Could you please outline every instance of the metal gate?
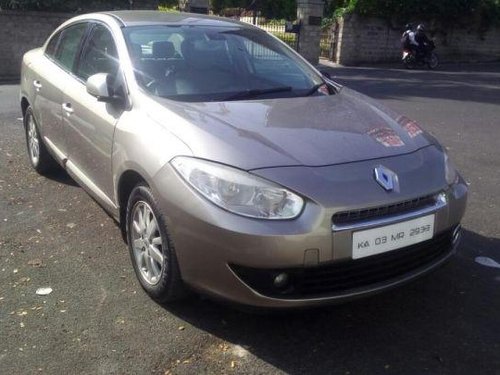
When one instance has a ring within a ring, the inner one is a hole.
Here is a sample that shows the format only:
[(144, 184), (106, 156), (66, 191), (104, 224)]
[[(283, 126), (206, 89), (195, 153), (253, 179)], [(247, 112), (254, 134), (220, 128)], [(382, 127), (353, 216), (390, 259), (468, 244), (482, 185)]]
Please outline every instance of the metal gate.
[(321, 34), (320, 47), (320, 57), (327, 59), (331, 61), (336, 61), (336, 51), (338, 35), (339, 26), (338, 22), (334, 22), (334, 23), (326, 26), (322, 28)]

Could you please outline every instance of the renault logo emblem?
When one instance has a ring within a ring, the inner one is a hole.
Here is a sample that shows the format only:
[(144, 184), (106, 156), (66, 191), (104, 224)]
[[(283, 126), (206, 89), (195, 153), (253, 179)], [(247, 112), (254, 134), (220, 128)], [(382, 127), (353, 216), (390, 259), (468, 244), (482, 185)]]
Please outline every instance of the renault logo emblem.
[(379, 185), (383, 187), (387, 191), (391, 191), (398, 190), (398, 177), (394, 172), (387, 168), (380, 165), (374, 168), (374, 173), (375, 179)]

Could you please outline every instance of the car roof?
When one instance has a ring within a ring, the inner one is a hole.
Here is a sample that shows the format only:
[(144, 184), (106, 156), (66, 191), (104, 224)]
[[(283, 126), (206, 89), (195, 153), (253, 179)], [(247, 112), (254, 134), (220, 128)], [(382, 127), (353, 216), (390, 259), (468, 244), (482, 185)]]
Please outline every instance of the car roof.
[(179, 25), (202, 26), (235, 27), (252, 28), (254, 26), (231, 19), (191, 13), (190, 13), (138, 10), (123, 11), (112, 11), (102, 12), (102, 14), (110, 15), (119, 21), (124, 27), (133, 26), (158, 25)]

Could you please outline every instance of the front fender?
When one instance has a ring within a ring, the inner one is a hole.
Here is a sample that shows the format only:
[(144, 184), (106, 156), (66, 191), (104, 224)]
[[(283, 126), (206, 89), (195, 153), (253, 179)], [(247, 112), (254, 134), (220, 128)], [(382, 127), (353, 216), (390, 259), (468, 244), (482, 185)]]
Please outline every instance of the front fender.
[(188, 146), (177, 137), (166, 129), (166, 127), (156, 121), (151, 119), (144, 111), (139, 108), (134, 108), (133, 110), (124, 112), (117, 125), (115, 130), (113, 147), (112, 162), (114, 193), (114, 201), (119, 207), (119, 187), (121, 176), (128, 171), (133, 171), (141, 176), (153, 189), (158, 189), (154, 184), (154, 176), (174, 157), (178, 155), (193, 155)]

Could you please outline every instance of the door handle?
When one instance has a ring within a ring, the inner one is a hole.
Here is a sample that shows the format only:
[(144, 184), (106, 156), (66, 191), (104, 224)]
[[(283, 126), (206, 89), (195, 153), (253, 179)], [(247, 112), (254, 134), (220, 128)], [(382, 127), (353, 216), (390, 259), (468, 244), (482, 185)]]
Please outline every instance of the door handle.
[(40, 81), (38, 80), (34, 80), (33, 83), (33, 85), (36, 89), (38, 92), (42, 87), (42, 85)]
[(73, 113), (74, 112), (74, 108), (73, 110), (71, 103), (63, 103), (62, 106), (63, 110), (69, 115)]

